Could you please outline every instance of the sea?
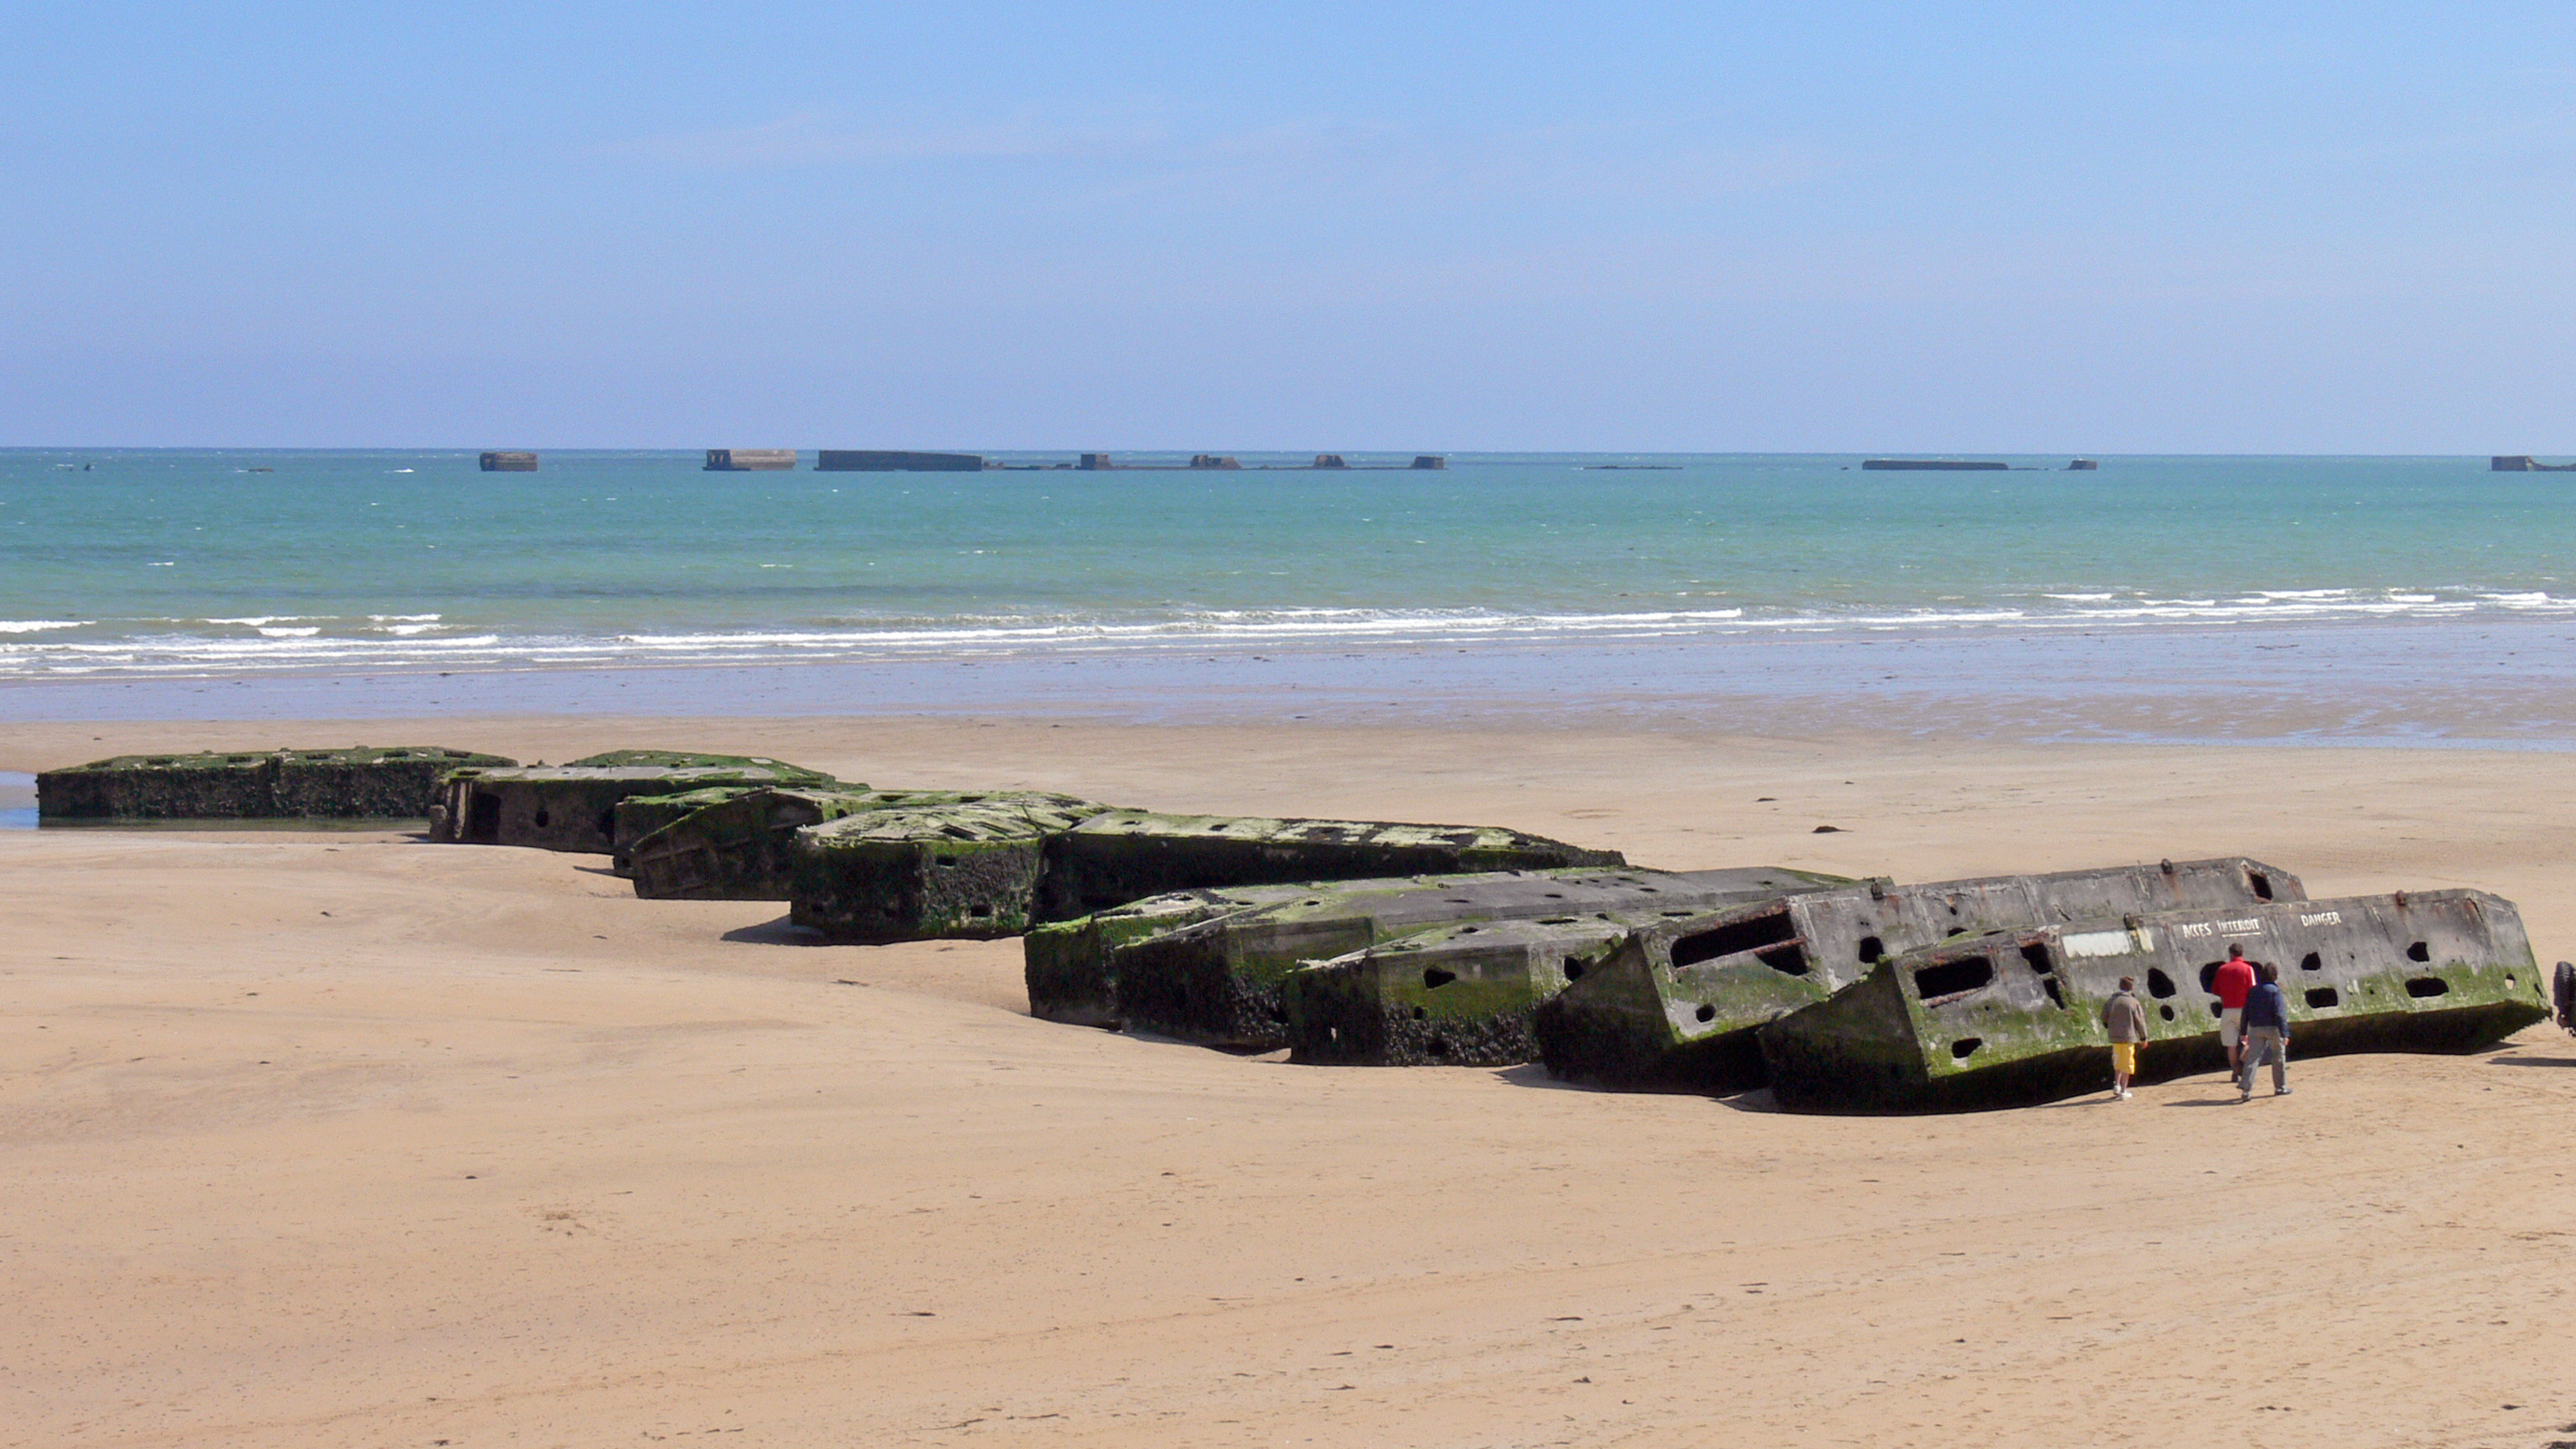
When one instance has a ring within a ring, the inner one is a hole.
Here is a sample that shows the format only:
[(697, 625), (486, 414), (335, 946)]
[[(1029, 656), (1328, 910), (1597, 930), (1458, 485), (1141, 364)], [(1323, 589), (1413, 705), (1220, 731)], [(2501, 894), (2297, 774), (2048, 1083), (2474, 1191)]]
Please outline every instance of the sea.
[[(2001, 456), (2009, 471), (1866, 471), (1860, 455), (1450, 454), (1441, 470), (1408, 468), (1412, 454), (1344, 454), (1350, 468), (1314, 469), (1311, 454), (1236, 453), (1241, 469), (1186, 469), (1187, 454), (1121, 453), (1110, 471), (1062, 468), (1074, 454), (999, 454), (983, 473), (819, 472), (707, 472), (695, 451), (546, 451), (536, 473), (483, 473), (466, 450), (0, 450), (0, 719), (150, 712), (230, 686), (251, 709), (347, 711), (346, 681), (365, 681), (368, 704), (595, 709), (606, 691), (637, 708), (1007, 709), (1019, 704), (1125, 714), (1271, 709), (1284, 665), (1317, 709), (1440, 710), (1599, 706), (1687, 712), (1693, 700), (1830, 696), (1977, 710), (1979, 700), (2222, 698), (2233, 688), (2298, 699), (2273, 734), (2412, 740), (2519, 738), (2553, 748), (2576, 730), (2530, 700), (2576, 681), (2576, 474), (2492, 473), (2483, 457), (2120, 457), (2072, 472), (2066, 456)], [(2440, 697), (2422, 708), (2344, 708), (2363, 677)], [(2451, 708), (2495, 670), (2517, 706), (2464, 723)]]

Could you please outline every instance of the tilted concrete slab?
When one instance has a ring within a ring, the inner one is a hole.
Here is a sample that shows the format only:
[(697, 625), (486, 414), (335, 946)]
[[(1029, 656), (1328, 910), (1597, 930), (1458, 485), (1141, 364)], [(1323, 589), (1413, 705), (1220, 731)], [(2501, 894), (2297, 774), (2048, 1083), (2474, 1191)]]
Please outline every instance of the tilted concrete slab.
[(1024, 934), (1033, 922), (1046, 840), (1101, 812), (1104, 806), (1066, 796), (1029, 792), (992, 794), (975, 803), (894, 808), (857, 814), (796, 830), (791, 848), (791, 919), (836, 941), (876, 943), (936, 938), (988, 938)]
[(1264, 1051), (1289, 1044), (1290, 1014), (1281, 990), (1283, 978), (1303, 962), (1327, 960), (1430, 927), (1618, 912), (1698, 914), (1724, 902), (1754, 900), (1835, 883), (1840, 879), (1771, 866), (1675, 873), (1597, 868), (1436, 876), (1312, 885), (1295, 901), (1228, 915), (1148, 936), (1110, 953), (1117, 1017), (1132, 1026), (1205, 1044)]
[(1581, 981), (1545, 1005), (1535, 1022), (1544, 1060), (1555, 1075), (1633, 1087), (1723, 1091), (1761, 1086), (1765, 1070), (1754, 1031), (1770, 1020), (1822, 1000), (1864, 974), (1882, 956), (1928, 946), (1955, 935), (2172, 909), (2298, 899), (2305, 889), (2295, 875), (2244, 857), (1902, 885), (1879, 882), (1730, 909), (1639, 931)]
[(621, 837), (627, 830), (631, 810), (641, 825), (683, 800), (702, 802), (632, 841), (629, 868), (637, 896), (650, 899), (792, 900), (795, 833), (801, 828), (855, 815), (907, 809), (941, 809), (1008, 797), (1007, 792), (877, 791), (856, 787), (848, 789), (727, 789), (623, 802), (618, 808)]
[(432, 814), (432, 839), (461, 843), (512, 845), (579, 853), (616, 854), (616, 806), (628, 798), (679, 794), (721, 786), (831, 787), (837, 783), (824, 773), (766, 758), (660, 751), (613, 751), (557, 766), (461, 770), (447, 779), (442, 805)]
[(664, 795), (632, 796), (619, 800), (613, 808), (612, 841), (612, 871), (620, 877), (631, 878), (631, 857), (636, 844), (650, 834), (699, 811), (769, 787), (738, 785), (722, 785)]
[(2150, 1023), (2139, 1074), (2147, 1082), (2224, 1067), (2215, 1000), (2204, 987), (2234, 943), (2278, 970), (2291, 1015), (2292, 1058), (2361, 1051), (2465, 1051), (2488, 1045), (2548, 1015), (2548, 990), (2514, 905), (2482, 891), (2439, 891), (2148, 914), (2006, 932), (1948, 942), (1888, 959), (1830, 998), (1766, 1025), (1758, 1034), (1773, 1089), (1784, 1107), (1818, 1111), (1936, 1111), (2035, 1103), (2106, 1088), (2110, 1082), (2102, 1008), (2123, 975), (2136, 977)]
[(1300, 819), (1174, 815), (1120, 809), (1089, 821), (1049, 842), (1041, 918), (1062, 921), (1173, 891), (1286, 883), (1512, 870), (1624, 866), (1623, 856), (1502, 828)]
[(439, 747), (409, 746), (119, 756), (71, 768), (41, 773), (37, 778), (39, 822), (193, 819), (417, 819), (430, 815), (444, 777), (458, 768), (512, 766), (505, 757)]

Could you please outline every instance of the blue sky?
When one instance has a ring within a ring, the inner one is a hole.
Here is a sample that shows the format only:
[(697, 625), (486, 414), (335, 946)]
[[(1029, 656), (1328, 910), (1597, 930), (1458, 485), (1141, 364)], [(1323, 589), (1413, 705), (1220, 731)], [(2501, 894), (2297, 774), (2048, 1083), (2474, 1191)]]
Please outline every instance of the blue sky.
[(2430, 452), (2576, 450), (2576, 7), (2300, 5), (1157, 5), (719, 6), (642, 2), (616, 6), (10, 5), (0, 120), (0, 444), (356, 445)]

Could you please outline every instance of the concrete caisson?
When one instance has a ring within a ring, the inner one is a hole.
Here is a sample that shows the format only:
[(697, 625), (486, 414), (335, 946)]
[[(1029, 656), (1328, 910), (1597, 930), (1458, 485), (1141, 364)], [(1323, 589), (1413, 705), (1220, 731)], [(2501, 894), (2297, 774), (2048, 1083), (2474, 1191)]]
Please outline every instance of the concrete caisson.
[(843, 790), (768, 789), (733, 791), (635, 841), (630, 870), (637, 896), (650, 899), (709, 899), (791, 901), (794, 893), (795, 835), (803, 828), (853, 816), (906, 811), (932, 811), (1019, 798), (1003, 792), (873, 791), (855, 786)]
[(2292, 1057), (2363, 1051), (2462, 1051), (2490, 1044), (2549, 1014), (2548, 988), (2513, 904), (2481, 891), (2441, 891), (2164, 912), (1987, 934), (1891, 957), (1830, 998), (1766, 1025), (1758, 1034), (1771, 1085), (1784, 1107), (1818, 1111), (1937, 1111), (2037, 1103), (2109, 1086), (2101, 1008), (2124, 975), (2137, 978), (2150, 1037), (2139, 1055), (2142, 1081), (2223, 1069), (2214, 998), (2205, 987), (2233, 943), (2277, 970), (2291, 1016)]
[(2304, 885), (2288, 871), (2242, 857), (1905, 885), (1878, 882), (1739, 906), (1638, 931), (1605, 961), (1540, 1009), (1536, 1025), (1545, 1063), (1555, 1075), (1629, 1087), (1723, 1091), (1762, 1086), (1766, 1074), (1755, 1030), (1768, 1021), (1825, 999), (1884, 957), (1962, 935), (2179, 908), (2246, 905), (2302, 897)]
[[(1838, 880), (1773, 866), (1684, 873), (1589, 869), (1496, 872), (1310, 884), (1298, 899), (1148, 935), (1109, 954), (1118, 1018), (1129, 1025), (1211, 1045), (1263, 1050), (1291, 1044), (1299, 1021), (1287, 997), (1287, 977), (1303, 963), (1343, 957), (1416, 932), (1505, 921), (1554, 920), (1614, 913), (1693, 915), (1726, 901), (1761, 899)], [(1310, 1059), (1350, 1060), (1378, 1013), (1408, 1014), (1415, 1001), (1401, 995), (1371, 995), (1364, 987), (1342, 998), (1315, 998), (1303, 1017)], [(1509, 1010), (1524, 1011), (1562, 979), (1561, 971), (1550, 979), (1526, 978)], [(1333, 1048), (1335, 1027), (1343, 1026), (1349, 1051)], [(1507, 972), (1487, 973), (1498, 983)]]
[(1036, 901), (1046, 840), (1104, 809), (1072, 797), (1034, 793), (996, 793), (968, 803), (869, 811), (798, 829), (791, 845), (791, 918), (839, 942), (877, 943), (934, 938), (991, 938), (1024, 934), (1037, 918)]
[(39, 822), (187, 819), (418, 819), (431, 813), (443, 778), (459, 768), (505, 768), (515, 763), (503, 757), (441, 747), (409, 746), (119, 756), (37, 776)]
[(458, 843), (512, 845), (570, 852), (615, 855), (617, 805), (630, 797), (671, 795), (723, 786), (831, 786), (837, 783), (824, 773), (766, 758), (631, 749), (590, 756), (563, 765), (457, 771), (445, 782), (443, 803), (433, 814), (433, 839)]
[(1510, 870), (1624, 866), (1618, 852), (1592, 850), (1509, 829), (1306, 819), (1174, 815), (1122, 810), (1105, 813), (1049, 841), (1042, 919), (1065, 920), (1173, 891), (1271, 884)]
[(747, 471), (781, 471), (794, 469), (798, 461), (798, 451), (790, 448), (736, 449), (717, 448), (706, 450), (704, 471), (742, 472)]
[(1260, 907), (1291, 902), (1311, 895), (1314, 888), (1305, 882), (1290, 884), (1169, 892), (1065, 921), (1038, 923), (1024, 937), (1024, 972), (1032, 1016), (1045, 1020), (1113, 1028), (1119, 1025), (1113, 957), (1120, 949), (1159, 934)]

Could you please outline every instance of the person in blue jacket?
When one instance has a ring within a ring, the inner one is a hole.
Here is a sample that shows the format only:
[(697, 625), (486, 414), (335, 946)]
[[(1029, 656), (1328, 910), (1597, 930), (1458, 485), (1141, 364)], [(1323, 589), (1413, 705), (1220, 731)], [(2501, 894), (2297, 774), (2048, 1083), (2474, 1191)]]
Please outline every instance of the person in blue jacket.
[(2238, 1080), (2241, 1102), (2250, 1101), (2255, 1071), (2266, 1057), (2270, 1060), (2275, 1097), (2291, 1093), (2286, 1081), (2286, 1052), (2289, 1042), (2286, 1000), (2278, 984), (2278, 968), (2268, 964), (2258, 967), (2258, 982), (2246, 997), (2242, 1021), (2242, 1054)]

